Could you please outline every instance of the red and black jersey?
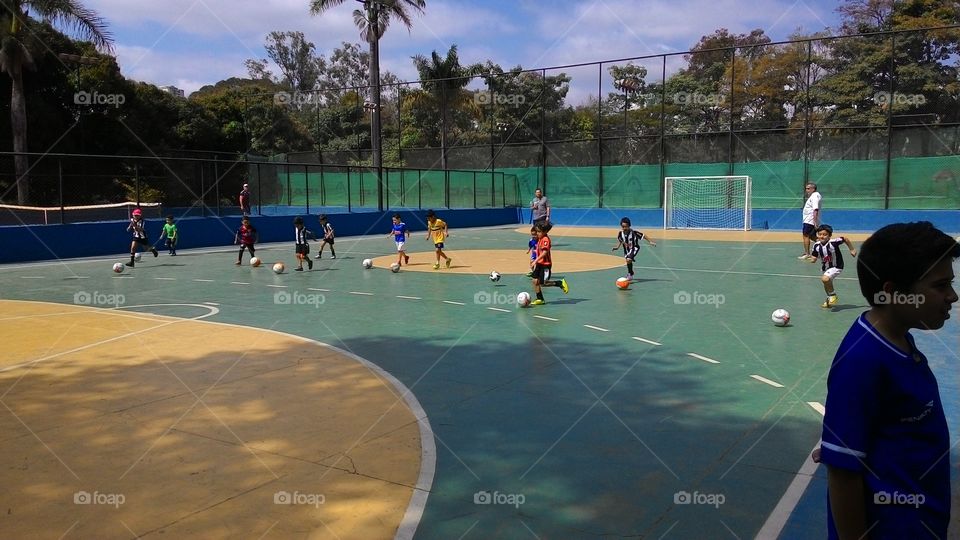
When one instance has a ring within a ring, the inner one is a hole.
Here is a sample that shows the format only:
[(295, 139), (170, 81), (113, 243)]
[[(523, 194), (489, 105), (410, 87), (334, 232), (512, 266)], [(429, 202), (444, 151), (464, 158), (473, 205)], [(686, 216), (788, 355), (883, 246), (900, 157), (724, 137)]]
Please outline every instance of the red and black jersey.
[(245, 245), (253, 245), (256, 240), (256, 229), (251, 225), (247, 226), (241, 225), (237, 232), (236, 237), (238, 243)]
[[(551, 239), (547, 236), (540, 238), (537, 245), (537, 251), (540, 261), (538, 264), (545, 266), (552, 266), (551, 253)], [(542, 253), (543, 257), (539, 257)]]

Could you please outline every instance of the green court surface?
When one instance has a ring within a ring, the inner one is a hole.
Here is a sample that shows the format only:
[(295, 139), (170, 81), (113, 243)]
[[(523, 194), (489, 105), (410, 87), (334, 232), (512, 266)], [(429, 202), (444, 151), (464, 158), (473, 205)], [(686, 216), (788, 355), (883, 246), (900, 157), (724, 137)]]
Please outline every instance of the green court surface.
[[(838, 280), (839, 306), (823, 310), (819, 266), (797, 261), (797, 244), (664, 240), (641, 249), (634, 283), (623, 292), (614, 283), (626, 268), (554, 273), (569, 280), (570, 293), (545, 287), (546, 305), (521, 309), (513, 303), (518, 291), (531, 291), (530, 279), (510, 273), (494, 284), (485, 275), (494, 268), (476, 268), (477, 274), (361, 268), (361, 259), (392, 255), (393, 242), (380, 236), (337, 239), (337, 260), (316, 260), (313, 272), (294, 272), (293, 245), (267, 245), (258, 250), (265, 267), (235, 266), (234, 248), (145, 257), (135, 269), (114, 275), (110, 266), (124, 257), (0, 267), (2, 298), (73, 304), (78, 293), (122, 296), (127, 310), (195, 318), (199, 309), (177, 304), (215, 304), (219, 311), (204, 320), (257, 327), (301, 336), (342, 348), (380, 366), (411, 390), (425, 410), (436, 441), (436, 469), (416, 538), (745, 538), (786, 525), (783, 538), (823, 538), (826, 533), (822, 467), (814, 468), (811, 488), (785, 500), (786, 515), (766, 523), (792, 482), (811, 478), (798, 474), (819, 439), (828, 368), (841, 337), (867, 305), (859, 293), (852, 262)], [(523, 261), (528, 237), (509, 228), (455, 230), (446, 247), (453, 258), (468, 250), (514, 249)], [(937, 334), (919, 333), (918, 342), (930, 344), (942, 391), (957, 389), (956, 346), (959, 334), (956, 314)], [(616, 228), (606, 238), (554, 237), (554, 249), (610, 255)], [(410, 241), (412, 262), (433, 262), (429, 244), (418, 235)], [(953, 441), (958, 441), (956, 399), (944, 394)], [(792, 315), (788, 328), (774, 327), (769, 314), (785, 307)], [(282, 260), (288, 271), (277, 276), (268, 266)]]

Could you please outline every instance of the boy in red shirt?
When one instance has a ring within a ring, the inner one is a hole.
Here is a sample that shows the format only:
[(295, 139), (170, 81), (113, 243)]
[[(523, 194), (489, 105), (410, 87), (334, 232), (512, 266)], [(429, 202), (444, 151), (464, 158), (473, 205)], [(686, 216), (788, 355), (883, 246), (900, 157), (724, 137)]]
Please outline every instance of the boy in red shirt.
[(551, 225), (547, 223), (537, 224), (536, 229), (538, 240), (536, 251), (537, 255), (536, 259), (531, 260), (531, 268), (533, 272), (532, 280), (536, 298), (530, 305), (543, 305), (545, 303), (541, 287), (546, 286), (554, 286), (559, 287), (563, 290), (564, 294), (568, 294), (569, 288), (565, 279), (557, 280), (550, 280), (552, 266), (551, 247), (551, 241), (548, 235)]

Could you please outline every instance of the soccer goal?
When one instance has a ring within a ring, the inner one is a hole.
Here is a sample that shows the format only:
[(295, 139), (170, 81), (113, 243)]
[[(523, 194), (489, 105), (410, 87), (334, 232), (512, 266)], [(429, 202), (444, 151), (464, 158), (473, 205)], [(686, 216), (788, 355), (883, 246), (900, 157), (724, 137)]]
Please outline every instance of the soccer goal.
[(747, 176), (692, 176), (690, 177), (665, 177), (664, 228), (689, 229), (751, 230), (751, 178)]

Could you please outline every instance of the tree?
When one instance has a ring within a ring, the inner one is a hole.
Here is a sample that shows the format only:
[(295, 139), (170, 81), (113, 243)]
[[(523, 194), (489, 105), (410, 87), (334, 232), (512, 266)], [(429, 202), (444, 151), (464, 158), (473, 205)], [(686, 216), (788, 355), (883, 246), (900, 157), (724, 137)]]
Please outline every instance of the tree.
[(292, 92), (308, 92), (314, 90), (318, 80), (325, 67), (325, 61), (322, 55), (318, 57), (315, 53), (315, 44), (306, 40), (303, 32), (295, 31), (280, 32), (274, 31), (268, 34), (264, 47), (270, 60), (277, 65), (281, 73), (281, 77), (274, 77), (268, 68), (266, 60), (247, 60), (245, 63), (252, 78), (270, 80), (276, 83)]
[(443, 169), (447, 169), (447, 134), (451, 109), (465, 109), (475, 111), (475, 116), (479, 117), (479, 110), (476, 105), (473, 94), (464, 90), (471, 78), (482, 72), (482, 66), (478, 64), (463, 67), (460, 63), (455, 43), (450, 48), (443, 59), (434, 50), (429, 59), (421, 55), (413, 56), (413, 63), (418, 72), (423, 90), (412, 94), (409, 101), (413, 105), (431, 104), (439, 111), (440, 121), (441, 164)]
[(32, 70), (35, 66), (34, 58), (42, 49), (30, 30), (37, 24), (27, 15), (28, 9), (41, 19), (52, 21), (72, 28), (79, 37), (91, 41), (99, 50), (110, 51), (112, 38), (107, 30), (105, 21), (94, 11), (84, 7), (78, 1), (22, 0), (0, 0), (0, 69), (11, 78), (11, 125), (13, 133), (13, 144), (17, 191), (19, 204), (29, 203), (29, 159), (25, 153), (29, 151), (27, 128), (27, 114), (24, 90), (24, 69)]

